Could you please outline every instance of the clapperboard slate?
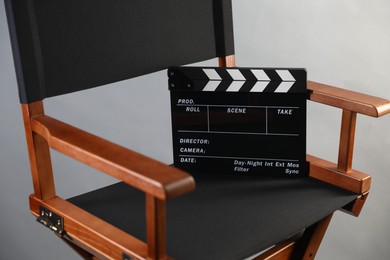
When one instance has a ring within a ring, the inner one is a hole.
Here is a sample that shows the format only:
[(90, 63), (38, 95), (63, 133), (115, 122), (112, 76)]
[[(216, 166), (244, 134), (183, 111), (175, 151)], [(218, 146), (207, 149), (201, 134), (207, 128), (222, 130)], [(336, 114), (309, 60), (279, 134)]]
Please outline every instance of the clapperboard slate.
[(193, 174), (248, 174), (298, 176), (305, 176), (307, 171), (306, 154), (306, 71), (302, 69), (238, 68), (171, 67), (168, 72), (171, 101), (174, 159), (175, 166)]

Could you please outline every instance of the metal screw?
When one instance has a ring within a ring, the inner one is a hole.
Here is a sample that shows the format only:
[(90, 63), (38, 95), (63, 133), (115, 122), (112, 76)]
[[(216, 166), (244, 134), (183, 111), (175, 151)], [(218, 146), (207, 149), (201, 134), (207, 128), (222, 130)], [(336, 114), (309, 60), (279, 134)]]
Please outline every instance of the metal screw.
[(172, 83), (171, 86), (172, 88), (176, 86)]

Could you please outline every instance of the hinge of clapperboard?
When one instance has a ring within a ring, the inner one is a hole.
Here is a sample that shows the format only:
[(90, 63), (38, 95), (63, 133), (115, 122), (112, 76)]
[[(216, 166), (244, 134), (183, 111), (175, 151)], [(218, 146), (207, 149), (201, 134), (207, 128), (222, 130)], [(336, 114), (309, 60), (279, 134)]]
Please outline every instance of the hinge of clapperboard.
[(195, 84), (194, 83), (190, 78), (184, 75), (178, 71), (173, 69), (171, 69), (168, 71), (169, 81), (169, 89), (171, 89), (178, 90), (176, 89), (184, 90), (182, 89), (191, 90), (193, 89)]

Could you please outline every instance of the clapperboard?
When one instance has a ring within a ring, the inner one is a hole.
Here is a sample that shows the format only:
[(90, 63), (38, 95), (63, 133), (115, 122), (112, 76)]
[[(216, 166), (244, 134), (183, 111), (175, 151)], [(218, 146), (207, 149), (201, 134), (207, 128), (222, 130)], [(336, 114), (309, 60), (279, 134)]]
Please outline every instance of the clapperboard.
[(173, 144), (174, 166), (194, 174), (248, 174), (298, 176), (305, 176), (307, 172), (306, 153), (306, 71), (301, 69), (240, 68), (185, 67), (173, 67), (168, 70), (169, 86), (171, 101)]

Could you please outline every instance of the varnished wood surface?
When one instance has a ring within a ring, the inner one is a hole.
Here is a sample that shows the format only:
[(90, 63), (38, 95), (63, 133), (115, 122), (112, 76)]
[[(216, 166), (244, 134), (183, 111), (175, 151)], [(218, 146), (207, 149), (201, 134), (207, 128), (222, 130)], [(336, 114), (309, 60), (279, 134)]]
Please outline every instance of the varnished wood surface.
[(370, 192), (365, 192), (355, 200), (344, 207), (341, 210), (354, 216), (357, 217), (359, 216), (365, 203), (367, 200), (369, 193)]
[(385, 99), (372, 96), (327, 85), (311, 81), (308, 81), (309, 99), (313, 101), (344, 109), (358, 113), (374, 117), (379, 117), (390, 113), (390, 101)]
[(356, 123), (356, 119), (357, 115), (356, 112), (352, 112), (347, 110), (343, 110), (340, 134), (339, 150), (338, 159), (338, 170), (342, 172), (347, 173), (352, 170), (352, 165), (354, 146), (355, 135)]
[(314, 259), (317, 252), (328, 227), (333, 215), (334, 214), (330, 214), (330, 215), (321, 220), (309, 227), (304, 230), (303, 234), (299, 233), (293, 236), (285, 241), (280, 243), (258, 256), (252, 260), (303, 260), (301, 259), (307, 260)]
[(123, 181), (126, 183), (161, 199), (176, 197), (193, 190), (195, 187), (194, 179), (188, 174), (180, 170), (157, 161), (118, 145), (74, 127), (47, 116), (36, 116), (32, 120), (32, 130), (45, 138), (48, 142), (50, 147), (71, 157), (76, 159)]
[(38, 198), (45, 199), (51, 198), (55, 196), (55, 187), (53, 174), (51, 162), (50, 152), (48, 144), (45, 139), (38, 135), (33, 133), (31, 123), (31, 117), (44, 114), (44, 109), (42, 101), (29, 104), (23, 104), (21, 105), (25, 129), (26, 139), (29, 157), (31, 173), (33, 182), (34, 192)]
[(147, 259), (147, 244), (139, 240), (119, 229), (109, 224), (66, 201), (58, 197), (56, 197), (42, 201), (33, 195), (30, 195), (30, 209), (35, 216), (39, 216), (39, 205), (42, 205), (53, 212), (63, 217), (64, 217), (64, 229), (67, 234), (66, 239), (85, 249), (101, 259), (121, 259), (123, 252), (137, 259)]
[(252, 259), (255, 260), (287, 260), (291, 259), (292, 256), (297, 243), (297, 241), (302, 235), (302, 231), (298, 234), (293, 236), (285, 241), (280, 243), (269, 249), (265, 252), (258, 256)]
[(328, 161), (309, 155), (307, 155), (307, 159), (310, 163), (310, 177), (329, 183), (336, 186), (359, 194), (367, 192), (370, 188), (371, 184), (371, 177), (367, 174), (355, 170), (351, 170), (347, 173), (340, 172), (337, 168), (337, 165)]
[(234, 67), (236, 66), (235, 59), (235, 55), (229, 55), (231, 56), (219, 57), (218, 59), (219, 67)]
[(309, 227), (305, 229), (305, 231), (302, 237), (297, 244), (292, 259), (296, 260), (300, 259), (305, 260), (310, 260), (314, 259), (324, 236), (331, 220), (333, 215), (333, 213)]
[(153, 260), (151, 259), (161, 260), (166, 259), (167, 255), (166, 248), (166, 203), (150, 195), (146, 194), (146, 215), (147, 233), (148, 255), (148, 259)]
[(73, 250), (74, 250), (82, 259), (87, 260), (99, 259), (93, 255), (82, 247), (79, 246), (72, 242), (66, 238), (62, 236), (62, 237), (59, 235), (57, 235), (59, 238)]

